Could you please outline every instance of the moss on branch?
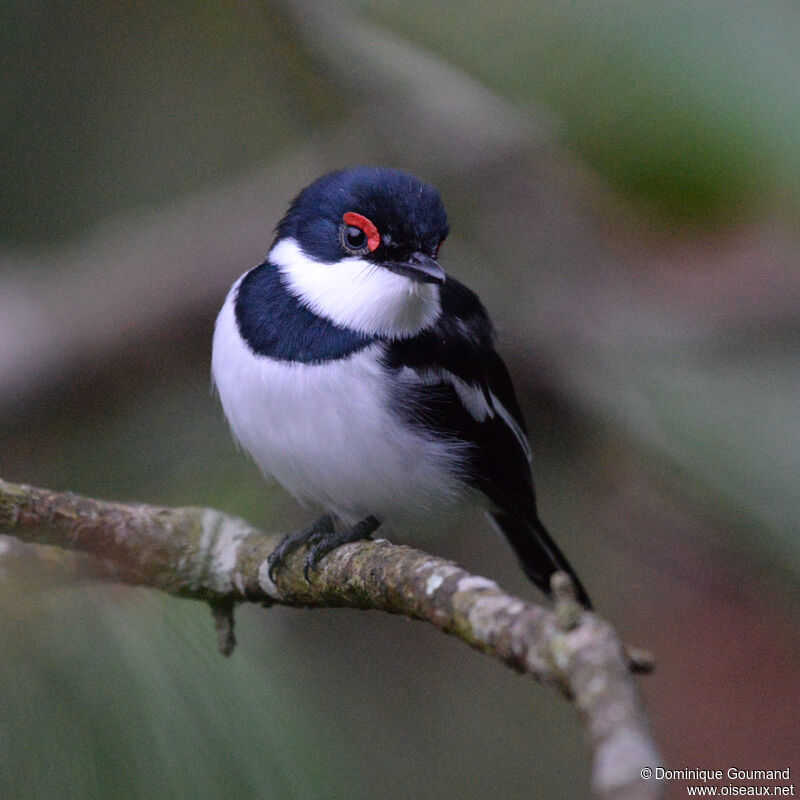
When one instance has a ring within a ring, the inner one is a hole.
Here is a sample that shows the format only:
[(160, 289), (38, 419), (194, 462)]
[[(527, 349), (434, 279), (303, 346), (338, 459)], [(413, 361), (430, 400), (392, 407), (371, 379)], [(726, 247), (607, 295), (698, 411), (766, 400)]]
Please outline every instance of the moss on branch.
[(640, 770), (661, 764), (632, 674), (648, 667), (648, 657), (626, 651), (608, 622), (576, 604), (567, 576), (559, 573), (554, 582), (555, 609), (532, 604), (503, 592), (494, 581), (466, 572), (455, 564), (420, 551), (383, 540), (355, 542), (338, 548), (322, 560), (310, 583), (303, 578), (303, 549), (292, 555), (273, 583), (268, 574), (267, 558), (281, 537), (263, 533), (244, 521), (214, 510), (194, 507), (169, 508), (101, 501), (0, 480), (0, 532), (30, 543), (48, 545), (83, 553), (117, 566), (114, 578), (211, 603), (220, 650), (227, 654), (233, 649), (233, 607), (240, 601), (307, 607), (346, 607), (380, 610), (423, 620), (555, 689), (575, 705), (593, 753), (593, 782), (598, 798), (660, 798), (660, 782), (641, 780)]

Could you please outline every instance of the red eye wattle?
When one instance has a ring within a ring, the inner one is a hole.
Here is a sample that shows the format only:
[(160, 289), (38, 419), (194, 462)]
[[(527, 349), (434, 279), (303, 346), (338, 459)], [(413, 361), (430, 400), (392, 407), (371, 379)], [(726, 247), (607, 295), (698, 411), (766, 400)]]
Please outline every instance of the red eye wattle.
[(376, 227), (369, 219), (359, 214), (352, 212), (348, 212), (343, 215), (343, 220), (345, 224), (359, 229), (366, 235), (367, 246), (370, 251), (374, 251), (380, 246), (381, 240), (380, 236)]

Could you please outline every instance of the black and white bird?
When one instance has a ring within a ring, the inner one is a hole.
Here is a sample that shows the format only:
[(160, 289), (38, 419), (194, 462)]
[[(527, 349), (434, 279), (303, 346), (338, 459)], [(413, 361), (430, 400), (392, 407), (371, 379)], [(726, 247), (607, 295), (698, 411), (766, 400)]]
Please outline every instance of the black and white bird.
[(326, 513), (306, 530), (286, 536), (270, 558), (271, 577), (293, 550), (307, 544), (306, 576), (324, 555), (343, 543), (367, 538), (383, 523), (395, 523), (448, 511), (463, 503), (479, 504), (509, 541), (529, 579), (547, 593), (552, 573), (565, 570), (575, 583), (580, 601), (589, 608), (586, 592), (537, 515), (525, 426), (507, 369), (495, 349), (493, 325), (476, 294), (444, 272), (437, 259), (448, 230), (446, 211), (436, 188), (401, 170), (358, 167), (325, 175), (300, 192), (279, 224), (276, 238), (265, 262), (244, 274), (231, 289), (216, 321), (211, 370), (232, 432), (265, 474), (273, 477), (301, 502), (316, 505)]

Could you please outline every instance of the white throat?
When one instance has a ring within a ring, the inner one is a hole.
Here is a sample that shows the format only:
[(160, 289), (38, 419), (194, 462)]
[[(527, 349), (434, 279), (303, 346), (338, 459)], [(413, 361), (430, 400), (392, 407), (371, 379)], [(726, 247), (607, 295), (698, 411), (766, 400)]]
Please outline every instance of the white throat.
[(317, 314), (340, 326), (369, 335), (379, 335), (394, 338), (404, 338), (412, 336), (435, 322), (441, 311), (439, 288), (433, 284), (416, 282), (356, 257), (347, 258), (334, 264), (316, 261), (303, 252), (296, 240), (288, 238), (277, 242), (269, 254), (269, 260), (278, 267), (290, 290)]

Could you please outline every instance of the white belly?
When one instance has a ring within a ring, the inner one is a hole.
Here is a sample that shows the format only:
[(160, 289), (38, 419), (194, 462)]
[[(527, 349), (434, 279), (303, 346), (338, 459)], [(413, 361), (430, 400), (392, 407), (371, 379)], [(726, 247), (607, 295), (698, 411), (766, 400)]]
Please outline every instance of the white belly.
[(392, 388), (379, 361), (382, 345), (374, 345), (343, 360), (315, 365), (281, 361), (253, 354), (241, 339), (234, 319), (233, 288), (220, 312), (215, 329), (212, 372), (226, 416), (237, 439), (265, 473), (272, 476), (300, 501), (312, 501), (350, 523), (371, 514), (386, 522), (423, 513), (436, 512), (454, 504), (465, 491), (456, 471), (460, 458), (455, 445), (429, 439), (401, 424), (390, 410)]

